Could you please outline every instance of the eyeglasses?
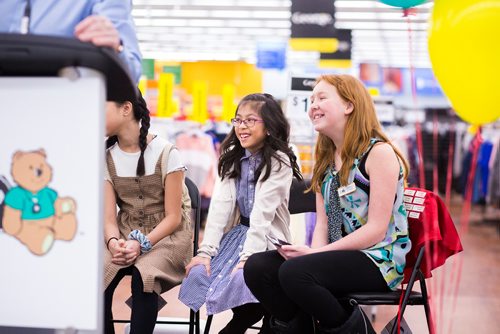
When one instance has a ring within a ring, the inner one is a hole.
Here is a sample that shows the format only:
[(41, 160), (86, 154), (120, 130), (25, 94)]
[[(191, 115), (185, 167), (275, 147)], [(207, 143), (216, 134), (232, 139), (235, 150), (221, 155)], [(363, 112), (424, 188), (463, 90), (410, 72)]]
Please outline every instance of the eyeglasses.
[(260, 119), (251, 118), (247, 119), (233, 118), (231, 120), (232, 125), (236, 127), (238, 127), (242, 124), (243, 124), (247, 127), (250, 128), (254, 126), (256, 122), (260, 123), (264, 122), (264, 121)]

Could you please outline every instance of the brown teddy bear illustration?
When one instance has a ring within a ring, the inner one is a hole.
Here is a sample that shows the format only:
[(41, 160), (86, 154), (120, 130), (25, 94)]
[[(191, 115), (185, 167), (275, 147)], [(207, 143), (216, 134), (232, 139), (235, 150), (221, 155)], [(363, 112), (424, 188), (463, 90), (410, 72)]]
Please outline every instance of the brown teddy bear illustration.
[(37, 255), (42, 255), (48, 252), (53, 244), (54, 240), (73, 240), (77, 229), (76, 208), (76, 203), (71, 197), (58, 197), (57, 192), (47, 186), (52, 178), (52, 167), (47, 163), (45, 151), (41, 150), (27, 152), (19, 151), (14, 154), (12, 159), (11, 172), (13, 179), (18, 185), (10, 189), (5, 196), (5, 204), (3, 218), (3, 228), (6, 233), (15, 237), (29, 248), (31, 252)]

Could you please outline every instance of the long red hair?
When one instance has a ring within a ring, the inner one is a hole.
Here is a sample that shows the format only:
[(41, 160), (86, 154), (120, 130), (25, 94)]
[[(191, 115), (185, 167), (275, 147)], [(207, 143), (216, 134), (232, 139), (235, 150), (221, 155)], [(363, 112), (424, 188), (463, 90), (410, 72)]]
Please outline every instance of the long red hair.
[[(348, 181), (349, 172), (354, 164), (354, 160), (367, 150), (370, 143), (371, 138), (378, 138), (382, 141), (391, 145), (404, 167), (404, 177), (407, 178), (409, 166), (406, 160), (399, 150), (394, 146), (383, 132), (377, 117), (372, 99), (364, 85), (357, 79), (350, 75), (341, 74), (343, 75), (322, 75), (316, 80), (316, 84), (323, 81), (332, 85), (336, 88), (340, 98), (346, 102), (350, 102), (353, 106), (353, 110), (348, 116), (344, 132), (344, 143), (341, 153), (342, 166), (339, 172), (339, 181), (342, 186), (347, 185)], [(314, 166), (311, 187), (315, 192), (320, 192), (321, 186), (326, 170), (333, 163), (336, 148), (332, 140), (325, 135), (319, 133), (315, 149), (315, 164)]]

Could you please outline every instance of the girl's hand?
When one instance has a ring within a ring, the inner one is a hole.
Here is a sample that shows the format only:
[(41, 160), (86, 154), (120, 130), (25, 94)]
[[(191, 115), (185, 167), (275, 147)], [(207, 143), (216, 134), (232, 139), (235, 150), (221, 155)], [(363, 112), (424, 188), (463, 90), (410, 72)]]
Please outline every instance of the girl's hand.
[(205, 266), (207, 274), (209, 277), (211, 275), (210, 266), (210, 261), (212, 261), (208, 258), (203, 257), (199, 256), (194, 256), (196, 257), (193, 257), (189, 264), (185, 266), (186, 271), (186, 275), (187, 277), (189, 273), (192, 267), (193, 267), (200, 264)]
[(138, 256), (141, 255), (141, 247), (140, 243), (136, 240), (127, 240), (125, 244), (126, 252), (125, 257), (128, 263), (129, 264), (130, 264), (134, 263)]
[(280, 254), (282, 256), (287, 260), (291, 258), (293, 258), (305, 255), (311, 254), (315, 252), (315, 250), (307, 246), (303, 245), (298, 246), (296, 245), (286, 245), (279, 247), (277, 250)]
[(116, 264), (121, 265), (127, 266), (133, 264), (137, 258), (140, 254), (140, 245), (138, 241), (134, 240), (129, 240), (125, 241), (121, 242), (122, 247), (121, 251), (113, 256), (112, 262)]
[(233, 276), (239, 269), (243, 269), (244, 265), (245, 265), (245, 261), (240, 261), (235, 267), (232, 271), (231, 276)]
[(108, 246), (109, 250), (112, 255), (112, 263), (120, 265), (125, 265), (125, 258), (124, 256), (126, 251), (125, 244), (126, 241), (124, 239), (114, 240), (114, 239), (110, 241)]
[(111, 239), (108, 244), (108, 248), (111, 253), (113, 256), (118, 255), (125, 252), (125, 246), (124, 248), (125, 242), (125, 240), (123, 239)]

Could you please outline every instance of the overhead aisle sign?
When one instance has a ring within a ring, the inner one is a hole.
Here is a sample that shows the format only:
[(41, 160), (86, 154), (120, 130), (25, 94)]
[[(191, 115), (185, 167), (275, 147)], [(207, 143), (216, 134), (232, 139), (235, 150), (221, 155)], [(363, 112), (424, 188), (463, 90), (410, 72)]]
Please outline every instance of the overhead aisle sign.
[(352, 41), (352, 30), (348, 29), (336, 29), (335, 34), (338, 41), (338, 47), (336, 51), (332, 53), (320, 53), (319, 67), (325, 68), (350, 68), (352, 65), (351, 59)]
[(292, 0), (291, 11), (291, 34), (290, 45), (293, 50), (302, 51), (335, 52), (338, 47), (338, 41), (335, 37), (335, 29), (334, 25), (335, 19), (335, 9), (333, 0)]

